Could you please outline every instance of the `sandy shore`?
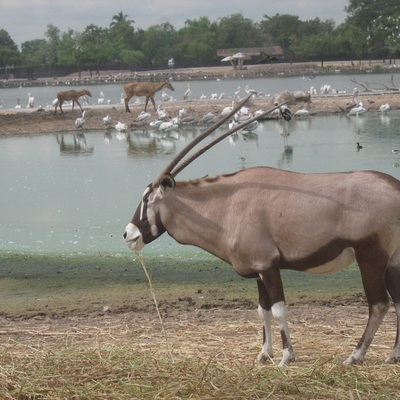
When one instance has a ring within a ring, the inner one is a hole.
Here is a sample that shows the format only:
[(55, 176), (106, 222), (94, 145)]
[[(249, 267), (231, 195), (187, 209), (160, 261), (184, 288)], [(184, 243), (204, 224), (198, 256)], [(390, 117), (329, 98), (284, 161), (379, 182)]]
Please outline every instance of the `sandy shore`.
[[(58, 113), (54, 115), (54, 109), (38, 109), (4, 110), (0, 111), (0, 135), (9, 135), (54, 133), (76, 131), (75, 124), (75, 119), (81, 115), (79, 107), (72, 112), (69, 108), (62, 114)], [(132, 128), (139, 125), (134, 120), (143, 109), (143, 105), (130, 105), (131, 113), (126, 113), (124, 105), (102, 106), (93, 105), (85, 107), (86, 115), (85, 131), (105, 129), (102, 118), (108, 114), (112, 118), (113, 124), (119, 121), (126, 123)], [(179, 101), (163, 103), (163, 107), (173, 116), (177, 116), (180, 108), (185, 107), (189, 113), (193, 112), (199, 119), (210, 111), (218, 115), (225, 106), (231, 105), (232, 99), (210, 100)], [(341, 108), (344, 108), (353, 101), (351, 95), (342, 95), (338, 96), (313, 96), (308, 106), (311, 115), (324, 115), (341, 113)], [(377, 92), (361, 93), (360, 98), (368, 112), (377, 112), (381, 104), (389, 103), (392, 109), (400, 109), (400, 92)], [(259, 109), (266, 110), (271, 107), (271, 98), (255, 98), (249, 109), (253, 112)], [(304, 107), (305, 103), (298, 103), (290, 106), (293, 111)], [(153, 108), (148, 108), (152, 115), (152, 119), (156, 119), (156, 114)]]

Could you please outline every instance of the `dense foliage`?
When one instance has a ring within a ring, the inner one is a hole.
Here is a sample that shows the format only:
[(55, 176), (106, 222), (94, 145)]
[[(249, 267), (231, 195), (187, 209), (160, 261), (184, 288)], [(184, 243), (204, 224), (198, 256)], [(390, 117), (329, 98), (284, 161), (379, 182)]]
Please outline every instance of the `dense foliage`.
[(133, 28), (136, 22), (121, 11), (112, 17), (109, 27), (104, 28), (89, 24), (82, 33), (71, 29), (64, 32), (52, 24), (48, 25), (43, 38), (23, 42), (20, 50), (7, 32), (0, 28), (0, 70), (7, 72), (7, 67), (13, 66), (28, 67), (68, 67), (78, 70), (88, 69), (94, 71), (112, 67), (136, 70), (166, 68), (169, 59), (173, 58), (177, 67), (186, 67), (220, 65), (217, 49), (235, 49), (249, 47), (266, 47), (276, 45), (281, 46), (284, 59), (292, 61), (319, 61), (340, 59), (357, 60), (363, 58), (395, 59), (400, 54), (400, 4), (398, 0), (349, 0), (349, 4), (345, 9), (347, 16), (346, 21), (337, 27), (332, 19), (322, 21), (318, 18), (301, 22), (298, 16), (288, 14), (264, 15), (261, 21), (255, 22), (245, 17), (240, 13), (221, 18), (214, 22), (205, 16), (192, 20), (188, 19), (182, 28), (178, 30), (168, 22), (152, 26), (145, 30)]

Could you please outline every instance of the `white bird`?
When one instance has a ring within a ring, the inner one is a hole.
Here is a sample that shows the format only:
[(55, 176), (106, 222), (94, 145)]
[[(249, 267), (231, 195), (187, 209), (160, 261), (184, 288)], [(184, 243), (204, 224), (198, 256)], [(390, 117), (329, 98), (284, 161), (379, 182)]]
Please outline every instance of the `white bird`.
[(199, 123), (202, 124), (208, 124), (212, 123), (216, 120), (216, 116), (211, 112), (209, 112), (200, 119)]
[(168, 118), (168, 114), (166, 110), (161, 108), (161, 106), (160, 104), (157, 108), (156, 112), (157, 112), (158, 119), (163, 120), (167, 119)]
[(236, 112), (235, 116), (234, 117), (237, 122), (243, 122), (251, 118), (252, 117), (252, 113), (251, 113), (249, 108), (244, 106), (242, 106), (240, 110)]
[(101, 91), (100, 93), (100, 97), (98, 99), (98, 104), (100, 105), (104, 103), (105, 99), (104, 93)]
[(243, 115), (250, 115), (250, 111), (248, 107), (243, 106), (239, 111), (240, 114)]
[(389, 104), (387, 102), (386, 104), (382, 104), (379, 109), (379, 112), (383, 112), (381, 113), (387, 112), (391, 108)]
[(178, 129), (179, 127), (175, 120), (171, 120), (171, 121), (162, 122), (159, 126), (159, 131), (169, 132), (170, 131)]
[(350, 109), (350, 110), (347, 115), (349, 116), (354, 115), (358, 116), (359, 115), (363, 114), (368, 111), (367, 110), (366, 107), (365, 109), (362, 102), (359, 102), (358, 105)]
[(302, 109), (297, 110), (294, 114), (295, 117), (305, 117), (309, 115), (309, 110), (308, 110), (304, 108)]
[(106, 127), (109, 127), (111, 124), (112, 120), (110, 116), (108, 115), (104, 117), (103, 118), (103, 122)]
[(85, 116), (86, 111), (83, 111), (82, 116), (82, 117), (76, 119), (75, 121), (75, 125), (76, 129), (83, 129), (84, 125), (85, 121), (86, 123)]
[(232, 105), (230, 106), (228, 106), (224, 107), (219, 116), (222, 117), (229, 114), (229, 113), (233, 111), (234, 105), (234, 101), (232, 101)]
[(183, 108), (178, 111), (178, 115), (179, 119), (182, 119), (188, 115), (188, 112), (186, 108)]
[(17, 109), (21, 109), (20, 100), (21, 99), (17, 98), (17, 103), (15, 107)]
[(188, 88), (185, 92), (183, 96), (183, 99), (186, 100), (190, 99), (191, 93), (190, 83), (188, 83)]
[(331, 85), (325, 84), (326, 85), (322, 85), (321, 88), (321, 94), (326, 94), (330, 93), (331, 89)]
[(239, 122), (240, 121), (244, 121), (250, 118), (251, 118), (251, 114), (249, 108), (244, 106), (235, 114), (234, 118)]
[(232, 129), (236, 126), (240, 124), (235, 120), (231, 120), (233, 121), (229, 122), (228, 127), (230, 131)]
[(158, 119), (156, 120), (155, 120), (151, 122), (150, 123), (149, 125), (153, 128), (157, 128), (161, 125), (163, 121)]
[(115, 126), (115, 129), (119, 131), (120, 132), (125, 132), (127, 129), (128, 128), (126, 123), (123, 123), (119, 121), (118, 122)]
[(34, 97), (30, 95), (32, 94), (28, 93), (28, 101), (27, 108), (33, 108), (34, 106)]
[(170, 96), (164, 91), (163, 90), (161, 94), (162, 100), (163, 101), (170, 101)]
[(191, 115), (186, 115), (182, 117), (180, 116), (178, 116), (179, 124), (187, 126), (195, 124), (197, 122), (197, 118), (196, 114), (193, 111), (189, 114)]
[(248, 85), (246, 85), (245, 90), (248, 95), (257, 96), (258, 94), (258, 92), (253, 89), (250, 89)]
[(246, 134), (246, 132), (248, 133), (252, 132), (258, 128), (259, 124), (257, 120), (255, 120), (244, 127), (243, 130)]
[(236, 92), (235, 90), (234, 95), (236, 98), (240, 98), (239, 97), (241, 91), (241, 87), (239, 86), (238, 86)]
[(252, 118), (252, 115), (240, 114), (239, 112), (234, 115), (235, 122), (242, 123)]
[(152, 115), (148, 112), (142, 111), (141, 112), (136, 118), (134, 121), (137, 122), (144, 122), (150, 118), (151, 116)]

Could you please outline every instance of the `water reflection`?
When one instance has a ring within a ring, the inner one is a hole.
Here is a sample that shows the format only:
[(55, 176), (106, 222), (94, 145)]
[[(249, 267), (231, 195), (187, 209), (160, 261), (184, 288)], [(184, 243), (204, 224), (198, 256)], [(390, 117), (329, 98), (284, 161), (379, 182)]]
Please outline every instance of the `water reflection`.
[(283, 152), (282, 153), (280, 159), (278, 159), (277, 164), (278, 167), (284, 169), (290, 169), (293, 159), (293, 147), (289, 145), (286, 145)]
[(93, 154), (94, 147), (87, 144), (86, 136), (81, 132), (67, 136), (72, 136), (73, 141), (69, 143), (65, 141), (64, 134), (57, 134), (56, 137), (57, 143), (59, 146), (60, 154), (68, 156), (79, 156), (83, 155), (85, 156)]
[(169, 132), (163, 133), (155, 131), (151, 131), (146, 128), (142, 129), (136, 129), (129, 132), (122, 132), (116, 133), (117, 140), (127, 144), (127, 155), (133, 157), (149, 157), (162, 154), (166, 155), (176, 153), (176, 143), (179, 139), (179, 132)]

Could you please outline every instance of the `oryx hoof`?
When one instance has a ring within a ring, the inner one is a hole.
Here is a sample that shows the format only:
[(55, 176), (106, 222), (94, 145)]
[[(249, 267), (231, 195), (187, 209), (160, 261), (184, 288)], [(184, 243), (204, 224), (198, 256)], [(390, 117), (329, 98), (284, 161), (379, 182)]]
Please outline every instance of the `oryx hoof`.
[(363, 359), (359, 359), (352, 356), (351, 356), (343, 362), (343, 365), (359, 365), (363, 364), (364, 360)]
[(395, 354), (391, 354), (387, 359), (386, 357), (385, 363), (391, 364), (395, 364), (399, 363), (400, 359), (400, 356)]
[(268, 363), (272, 363), (273, 354), (270, 355), (261, 351), (257, 356), (256, 360), (255, 361), (256, 365), (261, 366), (262, 366)]

